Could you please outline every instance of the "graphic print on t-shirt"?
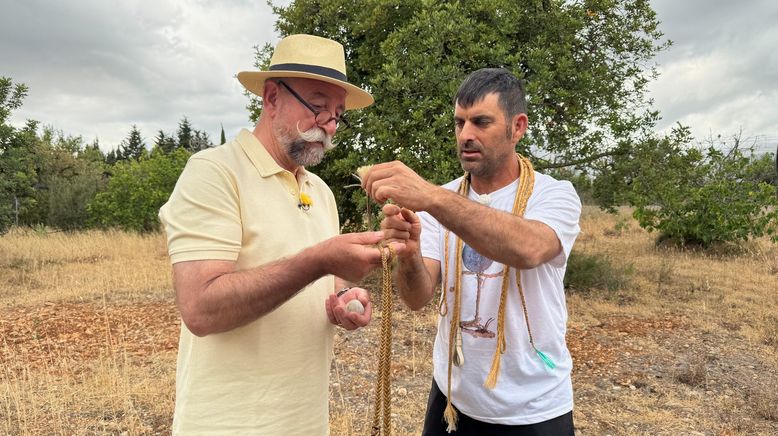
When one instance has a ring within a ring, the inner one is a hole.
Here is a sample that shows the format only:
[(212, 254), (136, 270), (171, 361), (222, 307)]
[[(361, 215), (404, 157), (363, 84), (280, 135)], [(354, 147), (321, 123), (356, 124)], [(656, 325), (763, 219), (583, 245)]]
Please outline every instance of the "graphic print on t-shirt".
[[(468, 275), (475, 275), (477, 284), (475, 304), (475, 312), (472, 320), (460, 321), (460, 326), (464, 332), (468, 333), (475, 337), (490, 338), (495, 338), (495, 332), (488, 329), (490, 325), (494, 320), (492, 316), (483, 323), (479, 314), (482, 286), (485, 280), (500, 277), (502, 276), (502, 270), (496, 273), (486, 275), (485, 271), (493, 264), (493, 260), (483, 256), (468, 245), (465, 244), (462, 251), (462, 261), (465, 268), (462, 272), (463, 276)], [(462, 276), (459, 280), (465, 280)]]

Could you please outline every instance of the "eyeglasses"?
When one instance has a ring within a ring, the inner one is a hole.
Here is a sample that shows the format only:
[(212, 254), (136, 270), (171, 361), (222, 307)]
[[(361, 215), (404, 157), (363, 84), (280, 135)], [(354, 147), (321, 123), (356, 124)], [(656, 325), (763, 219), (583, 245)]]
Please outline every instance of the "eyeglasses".
[(321, 111), (317, 110), (305, 100), (282, 80), (278, 80), (278, 83), (288, 90), (295, 98), (315, 115), (316, 124), (321, 127), (333, 120), (335, 121), (337, 127), (341, 127), (341, 122), (346, 128), (351, 126), (343, 115), (337, 116), (333, 116), (332, 112), (325, 110)]

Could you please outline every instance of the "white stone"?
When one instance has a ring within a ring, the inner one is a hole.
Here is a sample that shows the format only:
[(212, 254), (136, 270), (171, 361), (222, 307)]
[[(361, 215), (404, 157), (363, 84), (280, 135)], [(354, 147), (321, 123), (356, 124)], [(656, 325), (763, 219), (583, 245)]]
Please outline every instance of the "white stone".
[(349, 312), (355, 312), (360, 314), (364, 314), (365, 309), (362, 303), (357, 299), (351, 299), (347, 305), (346, 310)]

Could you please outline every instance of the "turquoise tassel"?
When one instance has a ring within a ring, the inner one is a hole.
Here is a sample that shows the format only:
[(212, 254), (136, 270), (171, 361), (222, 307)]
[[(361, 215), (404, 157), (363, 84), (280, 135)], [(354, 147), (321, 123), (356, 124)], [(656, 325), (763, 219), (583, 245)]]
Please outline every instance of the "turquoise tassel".
[(543, 362), (547, 368), (547, 369), (552, 370), (556, 368), (556, 366), (554, 362), (545, 354), (536, 348), (535, 349), (535, 350), (537, 354)]

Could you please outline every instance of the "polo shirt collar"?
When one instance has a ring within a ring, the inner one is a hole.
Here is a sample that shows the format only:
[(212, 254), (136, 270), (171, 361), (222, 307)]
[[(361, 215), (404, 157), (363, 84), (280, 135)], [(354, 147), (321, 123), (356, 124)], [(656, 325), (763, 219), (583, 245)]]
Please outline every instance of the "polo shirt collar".
[[(251, 132), (245, 128), (240, 130), (237, 139), (242, 148), (262, 177), (268, 177), (286, 171), (285, 169), (281, 167), (269, 153), (259, 139)], [(304, 167), (300, 167), (298, 171), (297, 178), (300, 182), (308, 182), (308, 174)]]

